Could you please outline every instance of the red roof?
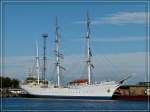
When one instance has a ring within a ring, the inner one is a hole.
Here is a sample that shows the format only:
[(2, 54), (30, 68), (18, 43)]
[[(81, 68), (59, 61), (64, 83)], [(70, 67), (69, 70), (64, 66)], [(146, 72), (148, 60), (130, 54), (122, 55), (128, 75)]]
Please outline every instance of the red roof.
[(89, 81), (86, 79), (77, 79), (79, 80), (75, 80), (69, 83), (87, 83)]

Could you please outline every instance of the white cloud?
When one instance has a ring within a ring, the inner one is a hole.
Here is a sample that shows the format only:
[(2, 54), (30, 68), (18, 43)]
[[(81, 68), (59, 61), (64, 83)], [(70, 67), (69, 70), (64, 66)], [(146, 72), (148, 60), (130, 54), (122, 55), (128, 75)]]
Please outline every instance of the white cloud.
[[(97, 42), (112, 42), (110, 43), (115, 42), (134, 42), (145, 41), (145, 42), (149, 40), (149, 38), (145, 36), (125, 36), (127, 37), (123, 36), (121, 37), (116, 37), (118, 38), (114, 37), (104, 37), (106, 38), (102, 37), (95, 37), (90, 41)], [(70, 41), (74, 41), (73, 42), (83, 41), (83, 38), (75, 38)]]
[[(150, 13), (146, 12), (118, 12), (104, 17), (99, 18), (95, 20), (92, 20), (92, 24), (110, 24), (117, 25), (132, 24), (146, 24), (147, 20), (148, 13), (149, 15)], [(86, 23), (83, 21), (78, 21), (74, 23), (81, 24)]]
[[(132, 78), (131, 82), (144, 81), (146, 78), (146, 53), (144, 52), (137, 52), (135, 53), (130, 53), (110, 54), (101, 54), (103, 55), (98, 54), (93, 57), (93, 63), (95, 64), (94, 75), (96, 79), (101, 80), (108, 79), (117, 80), (121, 78), (126, 76), (126, 73), (136, 73), (137, 75)], [(26, 56), (22, 57), (22, 56), (11, 57), (12, 56), (5, 58), (5, 62), (4, 73), (12, 77), (23, 79), (25, 78), (27, 74), (28, 68), (32, 67), (34, 61), (32, 61), (33, 57)], [(66, 80), (69, 79), (69, 80), (72, 79), (79, 78), (82, 76), (86, 77), (86, 73), (85, 62), (84, 57), (80, 55), (68, 55), (70, 56), (65, 56), (65, 60), (64, 60), (63, 64), (66, 68), (67, 69), (64, 73), (64, 79), (66, 76)], [(54, 73), (52, 72), (54, 67), (53, 59), (51, 58), (48, 62), (48, 77), (50, 77), (54, 76)]]
[(130, 42), (141, 41), (145, 41), (149, 38), (143, 37), (145, 36), (141, 37), (136, 37), (132, 36), (134, 37), (128, 37), (114, 38), (93, 38), (93, 40), (91, 41), (98, 42)]
[(147, 14), (146, 12), (118, 12), (120, 13), (116, 13), (110, 16), (106, 17), (104, 17), (96, 21), (93, 21), (93, 24), (100, 24), (98, 23), (102, 24), (100, 23), (109, 24), (118, 24), (116, 25), (120, 24), (118, 25), (127, 24), (133, 24), (131, 23), (138, 24), (146, 24), (146, 20)]

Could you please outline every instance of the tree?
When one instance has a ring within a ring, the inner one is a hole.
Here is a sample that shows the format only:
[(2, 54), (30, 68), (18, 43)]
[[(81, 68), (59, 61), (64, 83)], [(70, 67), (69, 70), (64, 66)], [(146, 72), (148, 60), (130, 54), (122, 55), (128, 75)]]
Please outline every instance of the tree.
[(19, 81), (16, 79), (11, 79), (8, 77), (0, 77), (0, 87), (4, 88), (15, 87), (13, 88), (19, 87)]
[(15, 88), (19, 87), (19, 81), (16, 79), (12, 79), (11, 82), (11, 87)]

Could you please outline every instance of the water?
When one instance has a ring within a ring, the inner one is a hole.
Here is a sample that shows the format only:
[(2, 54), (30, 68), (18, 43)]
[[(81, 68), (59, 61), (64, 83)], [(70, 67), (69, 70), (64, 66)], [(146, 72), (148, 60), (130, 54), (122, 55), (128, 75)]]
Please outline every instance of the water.
[(2, 110), (4, 111), (8, 111), (13, 110), (13, 112), (18, 111), (28, 110), (29, 112), (32, 111), (40, 111), (38, 110), (45, 111), (81, 111), (85, 111), (83, 112), (90, 111), (119, 111), (124, 110), (128, 111), (130, 110), (132, 112), (133, 110), (136, 111), (148, 111), (148, 102), (146, 101), (130, 101), (112, 100), (101, 100), (97, 101), (91, 100), (62, 100), (39, 98), (3, 98), (2, 101)]

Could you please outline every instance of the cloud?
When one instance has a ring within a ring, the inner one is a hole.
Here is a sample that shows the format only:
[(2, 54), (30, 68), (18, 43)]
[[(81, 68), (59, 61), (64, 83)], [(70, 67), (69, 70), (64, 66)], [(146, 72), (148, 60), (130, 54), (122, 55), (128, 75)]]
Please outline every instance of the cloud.
[(141, 41), (145, 41), (149, 38), (147, 38), (143, 36), (144, 37), (137, 37), (139, 36), (135, 37), (134, 36), (132, 37), (128, 37), (114, 38), (93, 38), (93, 40), (91, 41), (98, 42), (130, 42)]
[[(117, 80), (121, 78), (126, 76), (127, 73), (135, 73), (138, 75), (132, 79), (132, 82), (141, 81), (145, 80), (146, 78), (146, 57), (145, 59), (146, 53), (142, 52), (137, 52), (135, 53), (128, 53), (112, 54), (108, 54), (102, 55), (98, 54), (93, 57), (93, 62), (95, 66), (94, 73), (95, 79), (99, 79), (97, 81), (108, 79), (115, 80)], [(84, 74), (84, 78), (86, 76), (87, 72), (86, 73), (84, 58), (82, 57), (77, 56), (73, 55), (75, 56), (68, 56), (67, 55), (66, 60), (64, 63), (64, 67), (65, 65), (68, 69), (65, 74), (66, 77), (70, 76), (71, 77), (75, 78), (79, 78), (79, 76), (83, 76)], [(69, 63), (68, 60), (68, 59), (70, 59)], [(73, 59), (72, 61), (70, 60)]]
[(116, 13), (111, 15), (107, 17), (104, 17), (98, 20), (94, 21), (93, 20), (93, 24), (103, 24), (101, 23), (106, 24), (113, 24), (117, 25), (130, 24), (146, 24), (146, 20), (147, 14), (146, 12), (118, 12), (120, 13)]
[[(95, 79), (97, 79), (97, 81), (105, 80), (106, 79), (117, 80), (126, 76), (126, 73), (134, 73), (138, 74), (131, 80), (132, 83), (140, 81), (145, 81), (146, 77), (146, 53), (144, 52), (137, 52), (133, 53), (129, 53), (111, 54), (96, 54), (92, 59), (95, 66), (95, 68), (93, 72), (94, 74)], [(4, 68), (4, 72), (6, 75), (14, 78), (23, 79), (27, 76), (27, 72), (30, 67), (33, 67), (34, 62), (33, 57), (27, 56), (18, 56), (14, 57), (8, 56), (10, 57), (5, 58)], [(65, 60), (63, 62), (63, 66), (65, 66), (66, 70), (63, 75), (64, 79), (68, 81), (69, 80), (77, 79), (82, 77), (86, 78), (87, 74), (87, 72), (85, 64), (85, 60), (83, 56), (81, 55), (76, 54), (72, 55), (65, 56)], [(47, 63), (48, 64), (47, 69), (48, 67), (47, 76), (50, 80), (50, 77), (55, 77), (56, 74), (54, 74), (54, 59), (52, 58), (49, 59)]]
[[(147, 20), (147, 17), (150, 13), (148, 12), (119, 12), (112, 14), (101, 18), (95, 19), (97, 20), (92, 20), (92, 24), (96, 25), (99, 24), (109, 24), (118, 25), (133, 24), (146, 24)], [(74, 23), (78, 24), (82, 24), (86, 22), (84, 21), (78, 21)]]
[[(114, 37), (104, 37), (106, 38), (102, 37), (95, 37), (90, 41), (97, 42), (110, 42), (112, 43), (115, 42), (113, 43), (120, 42), (118, 43), (123, 42), (139, 42), (140, 40), (140, 42), (144, 41), (148, 41), (150, 39), (145, 36), (125, 36), (127, 37), (123, 36), (121, 37), (116, 37), (118, 38)], [(70, 41), (74, 41), (73, 42), (83, 41), (83, 40), (82, 36), (81, 38), (75, 38)]]
[(1, 63), (0, 64), (1, 64), (3, 68), (1, 69), (3, 69), (3, 73), (2, 75), (11, 77), (16, 78), (20, 78), (18, 79), (25, 78), (27, 75), (28, 69), (32, 67), (34, 60), (33, 61), (33, 56), (6, 56), (1, 59), (3, 59)]

